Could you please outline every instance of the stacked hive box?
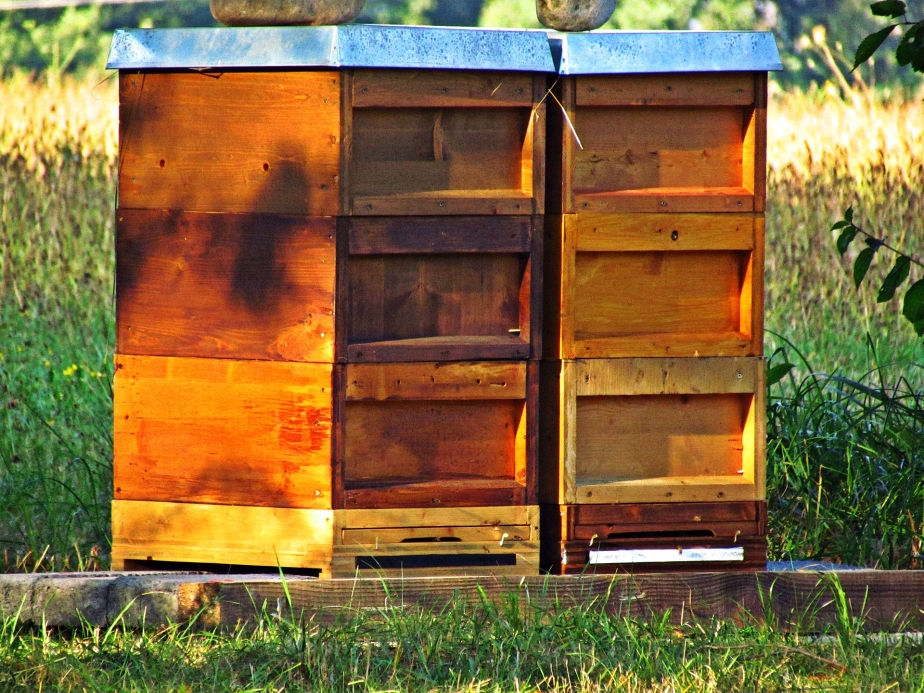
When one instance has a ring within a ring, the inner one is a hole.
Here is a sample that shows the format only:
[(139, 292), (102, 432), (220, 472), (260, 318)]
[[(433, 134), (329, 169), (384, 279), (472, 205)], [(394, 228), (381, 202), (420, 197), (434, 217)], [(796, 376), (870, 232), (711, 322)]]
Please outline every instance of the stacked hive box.
[(544, 34), (350, 26), (125, 32), (117, 35), (109, 65), (120, 69), (120, 160), (117, 220), (117, 353), (112, 564), (117, 568), (179, 562), (315, 569), (323, 575), (353, 575), (358, 571), (536, 572), (538, 565), (537, 418), (544, 182), (545, 71), (553, 68)]
[(540, 467), (544, 563), (560, 571), (691, 568), (754, 569), (765, 562), (764, 445), (764, 381), (761, 355), (766, 70), (779, 68), (775, 45), (766, 34), (681, 34), (600, 33), (555, 38), (560, 60), (559, 96), (566, 118), (550, 115), (549, 194), (547, 201), (545, 347), (542, 380), (543, 444)]

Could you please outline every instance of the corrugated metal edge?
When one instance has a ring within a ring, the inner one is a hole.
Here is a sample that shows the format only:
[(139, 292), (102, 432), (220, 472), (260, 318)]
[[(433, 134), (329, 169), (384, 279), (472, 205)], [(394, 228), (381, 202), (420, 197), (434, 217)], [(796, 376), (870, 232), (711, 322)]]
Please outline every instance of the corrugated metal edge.
[(459, 27), (420, 27), (377, 25), (345, 25), (332, 27), (261, 27), (117, 30), (114, 35), (107, 63), (109, 69), (293, 67), (374, 67), (501, 70), (537, 72), (555, 72), (545, 33), (525, 30), (471, 29)]
[(549, 42), (560, 75), (751, 71), (767, 71), (782, 70), (782, 65), (777, 46), (772, 34), (768, 32), (747, 32), (655, 31), (643, 32), (621, 31), (604, 31), (569, 34), (549, 33)]

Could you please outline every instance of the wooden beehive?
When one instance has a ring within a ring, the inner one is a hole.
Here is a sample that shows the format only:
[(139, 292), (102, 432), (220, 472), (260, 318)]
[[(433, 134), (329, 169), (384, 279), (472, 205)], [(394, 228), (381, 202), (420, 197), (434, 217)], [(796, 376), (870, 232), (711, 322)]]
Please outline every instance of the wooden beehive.
[(274, 566), (308, 569), (328, 577), (370, 571), (523, 573), (537, 571), (539, 550), (536, 462), (538, 379), (541, 333), (545, 128), (545, 75), (552, 65), (544, 37), (526, 33), (353, 26), (297, 29), (181, 30), (117, 36), (120, 74), (120, 168), (117, 219), (117, 371), (115, 381), (113, 566), (125, 568), (176, 564)]

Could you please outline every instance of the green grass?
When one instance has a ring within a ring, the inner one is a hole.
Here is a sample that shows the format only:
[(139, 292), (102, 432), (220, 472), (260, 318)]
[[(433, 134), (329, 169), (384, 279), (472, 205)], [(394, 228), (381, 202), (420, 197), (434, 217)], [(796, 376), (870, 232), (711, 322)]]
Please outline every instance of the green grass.
[(0, 624), (0, 689), (7, 691), (358, 691), (654, 691), (924, 691), (924, 650), (916, 639), (865, 637), (861, 632), (862, 623), (848, 616), (839, 617), (827, 633), (804, 633), (797, 624), (784, 631), (759, 618), (737, 623), (673, 618), (667, 613), (638, 618), (604, 612), (601, 601), (574, 608), (559, 604), (544, 608), (530, 602), (528, 596), (512, 594), (499, 605), (485, 601), (475, 607), (458, 601), (436, 609), (396, 607), (346, 615), (332, 622), (280, 619), (267, 614), (257, 623), (221, 633), (174, 625), (160, 628), (84, 627), (68, 630), (18, 627), (14, 618)]

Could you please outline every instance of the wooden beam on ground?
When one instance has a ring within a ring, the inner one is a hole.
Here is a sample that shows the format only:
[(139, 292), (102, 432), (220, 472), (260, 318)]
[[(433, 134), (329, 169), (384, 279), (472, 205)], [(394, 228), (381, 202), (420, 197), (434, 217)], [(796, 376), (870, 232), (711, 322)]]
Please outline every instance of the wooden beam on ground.
[(539, 609), (583, 607), (603, 608), (615, 615), (638, 618), (670, 612), (675, 623), (692, 619), (731, 619), (740, 623), (770, 620), (785, 629), (799, 628), (800, 632), (819, 632), (836, 621), (839, 599), (847, 604), (851, 617), (859, 619), (861, 629), (872, 632), (924, 629), (924, 572), (854, 570), (839, 572), (788, 572), (549, 576), (494, 578), (464, 577), (315, 580), (223, 582), (218, 592), (217, 621), (226, 626), (253, 619), (264, 604), (269, 611), (286, 610), (289, 597), (293, 616), (312, 616), (323, 622), (364, 610), (393, 607), (412, 608), (438, 608), (450, 601), (461, 599), (475, 607), (485, 599), (496, 600), (511, 593)]

